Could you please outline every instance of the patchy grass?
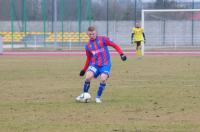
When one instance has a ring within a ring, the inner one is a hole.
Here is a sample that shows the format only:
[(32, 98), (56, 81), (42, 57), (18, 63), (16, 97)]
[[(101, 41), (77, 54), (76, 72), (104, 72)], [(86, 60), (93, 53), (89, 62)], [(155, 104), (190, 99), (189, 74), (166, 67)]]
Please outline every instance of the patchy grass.
[[(200, 107), (200, 57), (146, 57), (140, 60), (130, 56), (126, 62), (122, 62), (118, 56), (113, 56), (113, 60), (111, 75), (107, 83), (106, 89), (103, 95), (103, 104), (97, 104), (93, 101), (89, 103), (79, 103), (75, 102), (75, 98), (82, 90), (83, 78), (79, 78), (79, 72), (86, 58), (80, 57), (8, 57), (0, 56), (0, 131), (7, 132), (25, 131), (36, 132), (62, 132), (66, 131), (73, 132), (160, 132), (187, 132), (189, 131), (196, 132), (200, 131), (200, 115), (199, 111)], [(90, 91), (94, 98), (100, 80), (98, 79), (92, 81)]]

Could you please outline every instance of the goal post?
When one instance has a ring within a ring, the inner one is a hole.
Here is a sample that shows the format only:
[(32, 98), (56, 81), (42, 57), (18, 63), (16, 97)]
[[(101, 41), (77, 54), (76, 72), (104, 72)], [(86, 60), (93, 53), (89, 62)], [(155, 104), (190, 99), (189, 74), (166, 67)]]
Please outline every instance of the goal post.
[(1, 34), (0, 37), (0, 55), (3, 54), (3, 40)]
[(147, 42), (145, 46), (145, 50), (148, 46), (148, 48), (189, 48), (187, 47), (193, 48), (200, 47), (200, 38), (199, 40), (200, 34), (199, 30), (200, 28), (200, 23), (199, 25), (200, 17), (200, 9), (147, 9), (143, 9), (141, 13), (141, 24), (142, 28), (144, 28), (147, 40)]

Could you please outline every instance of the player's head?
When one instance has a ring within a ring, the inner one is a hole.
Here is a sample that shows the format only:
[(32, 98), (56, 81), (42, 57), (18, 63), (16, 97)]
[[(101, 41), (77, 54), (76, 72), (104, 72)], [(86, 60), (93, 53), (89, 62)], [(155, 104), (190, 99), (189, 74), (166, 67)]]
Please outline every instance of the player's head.
[(87, 33), (89, 37), (91, 40), (95, 40), (96, 38), (96, 33), (97, 35), (95, 27), (91, 26), (89, 26), (88, 29)]
[(140, 28), (141, 26), (139, 22), (136, 22), (135, 26), (136, 28)]

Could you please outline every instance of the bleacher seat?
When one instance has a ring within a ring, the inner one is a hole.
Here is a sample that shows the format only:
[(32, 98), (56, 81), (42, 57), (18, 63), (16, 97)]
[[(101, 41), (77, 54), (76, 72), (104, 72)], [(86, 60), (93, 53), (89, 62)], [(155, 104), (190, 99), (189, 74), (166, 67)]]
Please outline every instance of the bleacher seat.
[[(79, 40), (82, 42), (86, 42), (88, 41), (88, 37), (86, 33), (87, 32), (83, 32), (79, 34), (79, 32), (57, 32), (56, 36), (54, 33), (55, 32), (12, 32), (14, 33), (10, 32), (0, 32), (0, 36), (1, 34), (3, 38), (3, 42), (8, 42), (6, 43), (13, 42), (22, 42), (25, 36), (26, 37), (28, 35), (33, 36), (37, 36), (46, 35), (45, 41), (48, 42), (54, 42), (56, 40), (58, 42), (79, 42)], [(79, 38), (80, 36), (80, 40)]]

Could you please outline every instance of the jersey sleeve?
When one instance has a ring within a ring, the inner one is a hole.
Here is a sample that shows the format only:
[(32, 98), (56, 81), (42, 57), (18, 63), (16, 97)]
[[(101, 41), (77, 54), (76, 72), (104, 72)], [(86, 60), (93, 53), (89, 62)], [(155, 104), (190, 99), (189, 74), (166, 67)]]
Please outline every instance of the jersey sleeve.
[(92, 56), (90, 52), (86, 49), (86, 58), (87, 56), (83, 69), (85, 71), (88, 69), (90, 62)]
[(144, 33), (144, 28), (141, 28), (141, 32)]
[(134, 33), (134, 29), (136, 28), (132, 28), (132, 33)]
[(114, 48), (119, 54), (123, 54), (123, 52), (121, 48), (115, 43), (112, 41), (107, 37), (105, 37), (105, 42), (107, 46), (110, 46)]

